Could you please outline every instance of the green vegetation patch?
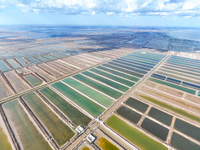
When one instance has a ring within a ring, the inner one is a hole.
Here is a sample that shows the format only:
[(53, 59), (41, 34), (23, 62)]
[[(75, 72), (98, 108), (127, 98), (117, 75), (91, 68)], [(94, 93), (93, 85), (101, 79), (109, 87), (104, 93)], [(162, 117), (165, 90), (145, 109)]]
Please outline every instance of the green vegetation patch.
[[(19, 103), (18, 100), (14, 100), (12, 101), (7, 103), (3, 105), (3, 108), (8, 116), (7, 116), (9, 121), (11, 121), (13, 125), (13, 128), (15, 128), (18, 136), (22, 144), (23, 148), (23, 149), (34, 150), (39, 150), (41, 149), (50, 150), (51, 148), (47, 142), (39, 132), (32, 122), (31, 122), (29, 118)], [(9, 147), (6, 143), (6, 145), (3, 144), (3, 145), (0, 144), (2, 150), (8, 150), (5, 148), (6, 149), (2, 148), (7, 145), (9, 150), (10, 145)], [(2, 139), (1, 137), (0, 139)], [(6, 140), (5, 138), (4, 140)]]
[(60, 146), (61, 146), (71, 139), (75, 134), (63, 121), (58, 118), (56, 114), (54, 114), (50, 108), (34, 93), (31, 93), (23, 97), (23, 98), (28, 104), (36, 115), (49, 131), (58, 144)]
[(160, 106), (164, 108), (166, 108), (176, 113), (191, 119), (196, 121), (199, 122), (200, 122), (200, 117), (195, 116), (184, 111), (180, 109), (176, 108), (173, 107), (165, 103), (159, 101), (153, 98), (146, 96), (142, 95), (138, 95), (141, 97), (147, 100)]
[(181, 86), (166, 82), (167, 81), (163, 81), (153, 78), (149, 78), (149, 80), (157, 83), (172, 87), (172, 88), (176, 88), (176, 89), (184, 91), (191, 94), (195, 94), (197, 92), (194, 90), (192, 90)]
[(98, 139), (97, 143), (99, 147), (103, 150), (119, 150), (119, 148), (118, 148), (105, 138), (102, 137)]
[(67, 79), (62, 80), (69, 85), (73, 87), (84, 94), (88, 96), (94, 100), (107, 107), (111, 105), (114, 101), (110, 98), (106, 96), (105, 95), (100, 93), (89, 87), (71, 78), (67, 78)]
[(63, 94), (75, 103), (81, 107), (95, 117), (98, 117), (105, 109), (89, 99), (82, 95), (76, 91), (72, 89), (68, 86), (60, 82), (58, 82), (52, 85), (52, 86)]
[(132, 127), (117, 117), (118, 116), (113, 115), (106, 121), (106, 125), (107, 125), (113, 129), (126, 138), (141, 149), (144, 150), (157, 150), (155, 149), (163, 150), (167, 150), (167, 147), (166, 147), (160, 143), (156, 141), (155, 141), (143, 133), (136, 129)]
[(26, 80), (30, 82), (34, 87), (36, 86), (40, 86), (38, 85), (42, 84), (42, 81), (36, 77), (30, 74), (28, 75), (26, 75), (24, 76)]
[(91, 118), (90, 118), (84, 114), (75, 107), (69, 103), (48, 87), (45, 88), (39, 91), (45, 96), (65, 114), (75, 125), (80, 125), (87, 126), (91, 120)]

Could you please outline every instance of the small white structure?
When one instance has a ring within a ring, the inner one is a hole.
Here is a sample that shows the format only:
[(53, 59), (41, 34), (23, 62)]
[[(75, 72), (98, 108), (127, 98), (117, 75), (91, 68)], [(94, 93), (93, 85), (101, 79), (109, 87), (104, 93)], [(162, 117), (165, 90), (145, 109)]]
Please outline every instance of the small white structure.
[(76, 130), (79, 134), (83, 132), (84, 130), (85, 129), (81, 126), (78, 126), (76, 129)]
[(90, 134), (86, 137), (86, 138), (88, 142), (92, 143), (93, 142), (95, 141), (95, 137)]

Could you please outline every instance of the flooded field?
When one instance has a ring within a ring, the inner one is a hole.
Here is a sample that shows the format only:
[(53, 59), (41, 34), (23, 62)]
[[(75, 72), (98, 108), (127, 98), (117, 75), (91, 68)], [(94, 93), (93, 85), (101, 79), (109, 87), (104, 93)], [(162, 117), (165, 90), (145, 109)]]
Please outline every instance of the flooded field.
[(71, 120), (74, 124), (78, 126), (79, 125), (87, 126), (91, 120), (91, 118), (90, 118), (84, 114), (74, 106), (69, 103), (64, 99), (48, 87), (45, 88), (39, 91), (42, 93), (42, 94), (58, 108)]
[(100, 93), (89, 87), (88, 87), (85, 85), (71, 78), (68, 78), (63, 80), (64, 82), (78, 90), (84, 94), (88, 96), (101, 104), (107, 107), (111, 105), (111, 104), (115, 101), (110, 98)]
[(7, 62), (15, 69), (22, 67), (16, 62), (12, 59), (6, 59)]
[(9, 122), (17, 138), (20, 142), (21, 143), (20, 145), (24, 148), (22, 149), (27, 149), (31, 150), (40, 149), (50, 150), (51, 148), (47, 142), (43, 137), (41, 134), (30, 120), (29, 118), (19, 103), (18, 100), (14, 100), (12, 101), (7, 103), (3, 105), (3, 108), (5, 112)]
[(144, 113), (148, 107), (148, 105), (142, 102), (137, 100), (134, 98), (129, 98), (125, 103), (130, 106), (134, 108), (139, 111)]
[(121, 68), (121, 67), (114, 66), (109, 64), (104, 64), (101, 66), (104, 66), (118, 71), (123, 72), (136, 77), (142, 78), (143, 76), (144, 75), (136, 72)]
[(35, 57), (35, 58), (43, 62), (45, 62), (49, 61), (49, 60), (41, 56), (39, 56)]
[(49, 55), (44, 55), (46, 56), (42, 56), (50, 60), (53, 60), (57, 59)]
[(36, 64), (40, 63), (42, 62), (32, 57), (28, 57), (25, 59), (27, 59), (33, 63)]
[(98, 66), (95, 68), (97, 68), (110, 73), (121, 76), (122, 77), (130, 80), (134, 82), (138, 82), (139, 80), (139, 78), (126, 74), (125, 73), (116, 71), (102, 66)]
[(152, 69), (148, 68), (147, 67), (147, 66), (137, 63), (131, 64), (129, 61), (128, 63), (121, 60), (116, 60), (112, 61), (123, 65), (124, 65), (132, 67), (137, 69), (141, 69), (139, 71), (141, 70), (142, 72), (145, 71), (149, 71)]
[(111, 88), (96, 82), (82, 75), (78, 74), (72, 77), (74, 77), (74, 78), (94, 88), (112, 97), (116, 99), (120, 98), (123, 94)]
[(151, 120), (147, 118), (146, 117), (141, 126), (141, 127), (147, 131), (151, 133), (164, 141), (166, 140), (168, 133), (168, 129)]
[(70, 140), (75, 134), (63, 121), (59, 119), (57, 115), (55, 115), (53, 111), (34, 93), (30, 93), (30, 94), (23, 96), (23, 98), (28, 105), (33, 111), (39, 119), (41, 121), (51, 134), (60, 147), (61, 146)]
[(17, 61), (24, 67), (30, 64), (32, 63), (23, 58), (16, 58)]
[(106, 125), (110, 127), (121, 135), (127, 139), (135, 145), (141, 149), (146, 150), (153, 150), (157, 149), (161, 150), (165, 150), (169, 149), (160, 143), (154, 140), (138, 130), (129, 125), (117, 117), (113, 115), (106, 121)]
[(66, 85), (60, 82), (58, 82), (52, 85), (52, 87), (53, 87), (63, 94), (78, 105), (89, 113), (95, 117), (98, 117), (105, 109), (99, 105), (95, 103), (89, 99), (82, 95), (77, 92)]
[(109, 78), (116, 81), (128, 86), (130, 86), (130, 87), (134, 85), (135, 83), (125, 79), (118, 77), (108, 73), (98, 70), (94, 68), (89, 70), (91, 71), (101, 75)]
[(121, 64), (111, 62), (107, 63), (109, 64), (123, 68), (136, 72), (137, 72), (141, 74), (146, 74), (147, 72), (142, 70), (131, 67), (130, 67), (126, 65), (124, 65), (120, 63)]
[(171, 143), (171, 145), (178, 149), (183, 150), (191, 150), (189, 149), (194, 150), (198, 150), (200, 149), (200, 145), (198, 145), (188, 140), (182, 136), (174, 132), (172, 136)]
[(104, 83), (110, 86), (123, 92), (126, 92), (129, 88), (125, 86), (110, 80), (97, 75), (92, 73), (88, 71), (84, 71), (86, 72), (82, 72), (82, 74), (86, 75), (92, 78), (102, 82), (103, 83)]
[(143, 115), (141, 115), (136, 112), (135, 112), (132, 110), (124, 106), (121, 106), (116, 112), (120, 115), (132, 122), (136, 124), (138, 123), (142, 116)]
[(175, 129), (195, 139), (199, 141), (200, 141), (200, 128), (199, 128), (188, 123), (179, 119), (176, 119), (176, 121), (174, 127)]
[(166, 113), (155, 108), (151, 108), (151, 109), (148, 114), (150, 116), (153, 118), (154, 118), (163, 123), (169, 126), (170, 126), (172, 120), (172, 116)]
[(11, 70), (1, 59), (0, 62), (0, 69), (2, 72)]
[(42, 81), (33, 75), (31, 74), (27, 75), (24, 76), (24, 77), (31, 85), (35, 87), (36, 86), (38, 86), (42, 84)]

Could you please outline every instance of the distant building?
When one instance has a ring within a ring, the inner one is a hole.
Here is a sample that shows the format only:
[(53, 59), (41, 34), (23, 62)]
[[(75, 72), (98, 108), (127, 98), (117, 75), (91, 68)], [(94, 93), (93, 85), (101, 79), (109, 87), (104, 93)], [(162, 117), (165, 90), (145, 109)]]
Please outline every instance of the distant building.
[(83, 132), (84, 132), (84, 128), (82, 126), (78, 126), (76, 129), (76, 130), (79, 134)]
[(91, 134), (87, 136), (86, 139), (88, 142), (93, 143), (94, 142), (96, 138), (92, 135)]

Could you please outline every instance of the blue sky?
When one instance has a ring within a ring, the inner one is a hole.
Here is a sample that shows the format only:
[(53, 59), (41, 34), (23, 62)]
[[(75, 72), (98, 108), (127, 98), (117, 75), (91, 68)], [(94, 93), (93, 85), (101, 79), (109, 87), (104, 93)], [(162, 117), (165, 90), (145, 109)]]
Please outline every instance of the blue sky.
[(68, 25), (99, 25), (134, 26), (172, 26), (195, 27), (200, 27), (200, 0), (0, 0), (0, 24), (35, 24)]

